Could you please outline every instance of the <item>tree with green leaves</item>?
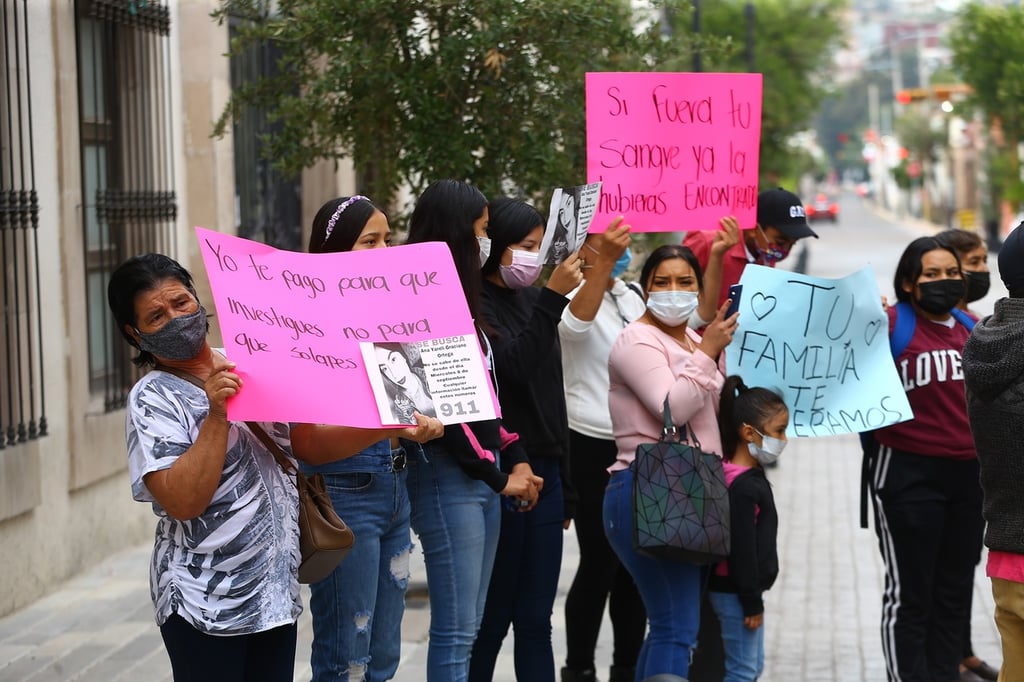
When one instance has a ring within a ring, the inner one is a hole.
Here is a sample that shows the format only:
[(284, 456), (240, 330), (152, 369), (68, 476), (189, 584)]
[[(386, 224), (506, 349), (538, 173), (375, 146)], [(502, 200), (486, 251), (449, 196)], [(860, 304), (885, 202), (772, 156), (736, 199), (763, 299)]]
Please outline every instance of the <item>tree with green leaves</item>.
[(987, 6), (972, 3), (962, 10), (949, 37), (954, 67), (964, 80), (974, 90), (970, 100), (983, 114), (990, 129), (998, 131), (992, 140), (997, 150), (988, 171), (995, 201), (1007, 200), (1018, 206), (1024, 199), (1024, 185), (1021, 181), (1018, 145), (1024, 137), (1024, 40), (1024, 9), (1018, 6)]
[[(358, 173), (358, 189), (387, 205), (403, 185), (416, 192), (438, 176), (470, 179), (489, 194), (514, 193), (539, 200), (552, 187), (586, 181), (584, 76), (587, 71), (689, 71), (693, 46), (699, 44), (705, 70), (746, 71), (744, 1), (703, 2), (703, 28), (698, 38), (690, 30), (693, 6), (686, 0), (662, 0), (657, 10), (639, 11), (627, 0), (225, 0), (213, 16), (240, 18), (229, 52), (239, 55), (252, 46), (271, 40), (282, 52), (278, 73), (237, 88), (215, 130), (221, 135), (248, 106), (266, 111), (275, 132), (263, 140), (265, 154), (282, 170), (292, 174), (322, 159), (351, 158)], [(789, 137), (805, 128), (817, 108), (825, 79), (821, 76), (839, 36), (838, 15), (846, 0), (760, 0), (755, 3), (755, 69), (765, 74), (761, 161), (762, 178), (789, 175), (800, 156), (789, 147)], [(676, 30), (665, 32), (662, 17), (671, 17)]]
[[(222, 21), (234, 16), (242, 20), (230, 48), (233, 55), (263, 41), (273, 41), (282, 51), (280, 75), (261, 79), (236, 89), (215, 131), (220, 134), (250, 105), (266, 110), (276, 132), (263, 140), (265, 152), (280, 169), (294, 173), (321, 159), (352, 158), (360, 190), (387, 204), (401, 185), (417, 191), (439, 176), (470, 179), (487, 193), (511, 193), (538, 197), (554, 186), (585, 182), (585, 145), (584, 74), (588, 71), (658, 70), (675, 67), (689, 48), (685, 37), (669, 41), (662, 38), (656, 15), (640, 17), (627, 0), (591, 3), (587, 0), (238, 0), (225, 0), (214, 16)], [(688, 2), (672, 0), (668, 6), (686, 16)]]
[(703, 4), (703, 31), (710, 35), (731, 39), (738, 49), (720, 52), (707, 58), (705, 70), (740, 72), (752, 69), (764, 74), (760, 168), (763, 185), (776, 178), (791, 177), (799, 170), (796, 166), (802, 157), (791, 150), (790, 139), (796, 133), (807, 129), (829, 90), (829, 73), (832, 63), (832, 55), (843, 39), (841, 16), (848, 0), (759, 0), (753, 3), (754, 15), (752, 60), (743, 47), (746, 22), (746, 0), (720, 0)]

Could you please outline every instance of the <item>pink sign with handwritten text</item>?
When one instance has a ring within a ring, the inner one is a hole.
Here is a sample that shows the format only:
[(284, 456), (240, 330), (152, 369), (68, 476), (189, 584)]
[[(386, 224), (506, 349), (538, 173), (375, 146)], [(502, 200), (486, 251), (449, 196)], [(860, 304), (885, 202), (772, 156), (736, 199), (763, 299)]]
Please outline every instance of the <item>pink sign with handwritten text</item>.
[(605, 72), (586, 74), (587, 161), (588, 182), (602, 181), (601, 194), (592, 229), (601, 230), (617, 215), (623, 215), (635, 231), (717, 230), (720, 217), (734, 214), (743, 228), (755, 225), (762, 100), (762, 74), (710, 73)]
[[(417, 397), (416, 410), (447, 423), (494, 418), (497, 410), (474, 325), (448, 246), (440, 242), (340, 253), (314, 255), (278, 250), (267, 245), (196, 227), (197, 236), (213, 294), (227, 357), (236, 364), (245, 385), (227, 406), (231, 420), (264, 420), (338, 424), (372, 428), (409, 422), (383, 417), (382, 403), (399, 403), (403, 392)], [(405, 362), (400, 372), (373, 353), (374, 345)], [(392, 382), (390, 395), (374, 392), (383, 382), (382, 375)]]

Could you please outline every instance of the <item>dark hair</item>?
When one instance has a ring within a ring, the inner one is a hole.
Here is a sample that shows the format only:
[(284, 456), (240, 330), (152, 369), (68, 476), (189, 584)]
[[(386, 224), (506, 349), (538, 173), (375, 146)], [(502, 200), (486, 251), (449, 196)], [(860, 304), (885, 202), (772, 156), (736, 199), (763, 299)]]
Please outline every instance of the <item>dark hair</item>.
[(486, 197), (475, 187), (465, 182), (445, 178), (431, 183), (418, 199), (410, 219), (407, 243), (411, 244), (435, 241), (443, 242), (448, 245), (465, 294), (470, 313), (479, 324), (482, 319), (481, 310), (482, 277), (480, 272), (479, 247), (472, 225), (481, 216), (488, 205)]
[(727, 461), (731, 459), (740, 442), (739, 431), (745, 423), (764, 433), (767, 421), (784, 409), (788, 409), (782, 397), (774, 391), (760, 387), (748, 388), (738, 375), (730, 375), (725, 381), (721, 392), (718, 419), (723, 451), (723, 458)]
[(313, 220), (308, 250), (309, 253), (334, 253), (351, 251), (366, 224), (379, 209), (367, 198), (358, 199), (346, 207), (338, 217), (330, 235), (325, 237), (329, 221), (340, 206), (353, 197), (340, 197), (331, 200), (322, 205)]
[(498, 198), (490, 203), (488, 235), (492, 239), (490, 256), (481, 269), (482, 275), (486, 277), (498, 270), (503, 252), (511, 245), (517, 244), (527, 237), (538, 226), (544, 227), (543, 216), (531, 205), (519, 200), (510, 198)]
[(698, 260), (690, 248), (677, 244), (667, 244), (656, 248), (646, 259), (641, 271), (639, 282), (645, 294), (648, 292), (650, 280), (657, 268), (665, 261), (678, 258), (685, 260), (692, 268), (696, 277), (699, 291), (703, 291), (703, 274)]
[(912, 294), (903, 289), (903, 283), (916, 283), (923, 271), (922, 258), (926, 253), (936, 250), (944, 250), (953, 255), (958, 267), (960, 266), (960, 259), (954, 248), (943, 244), (933, 237), (919, 237), (908, 244), (900, 258), (895, 273), (893, 283), (896, 299), (901, 302), (912, 302)]
[[(155, 288), (159, 282), (168, 279), (174, 279), (182, 283), (198, 300), (190, 273), (176, 261), (165, 255), (154, 253), (147, 253), (130, 258), (121, 264), (112, 274), (108, 283), (107, 292), (108, 304), (118, 329), (124, 339), (133, 347), (138, 348), (138, 344), (125, 330), (126, 325), (135, 329), (137, 325), (135, 301), (138, 294)], [(150, 352), (140, 350), (139, 355), (131, 360), (137, 366), (156, 365), (156, 359)]]
[(951, 248), (959, 254), (965, 254), (976, 249), (984, 246), (983, 240), (976, 232), (962, 229), (946, 229), (934, 235), (935, 240), (943, 246)]

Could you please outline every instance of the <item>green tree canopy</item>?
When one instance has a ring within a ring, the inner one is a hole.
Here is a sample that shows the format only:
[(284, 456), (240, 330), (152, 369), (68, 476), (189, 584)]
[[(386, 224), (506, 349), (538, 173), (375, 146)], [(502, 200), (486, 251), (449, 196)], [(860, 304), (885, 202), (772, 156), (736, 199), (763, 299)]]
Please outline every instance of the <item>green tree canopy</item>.
[[(360, 176), (360, 190), (386, 203), (404, 183), (417, 190), (440, 176), (470, 179), (488, 193), (511, 192), (536, 196), (554, 186), (584, 182), (585, 174), (584, 73), (593, 70), (659, 70), (672, 67), (688, 49), (686, 40), (664, 41), (655, 17), (647, 17), (647, 30), (636, 31), (638, 18), (627, 1), (541, 0), (279, 0), (271, 14), (267, 0), (227, 0), (214, 16), (244, 18), (230, 51), (237, 54), (259, 41), (273, 41), (283, 50), (282, 75), (257, 81), (237, 90), (216, 129), (220, 134), (247, 105), (263, 106), (280, 131), (265, 140), (266, 152), (283, 171), (296, 172), (321, 159), (351, 157)], [(670, 7), (687, 15), (690, 6), (684, 0), (672, 0)]]
[(754, 3), (754, 44), (752, 64), (742, 46), (744, 42), (746, 0), (720, 0), (704, 3), (704, 31), (719, 37), (732, 36), (739, 49), (711, 56), (707, 69), (736, 72), (752, 70), (764, 73), (764, 88), (760, 164), (762, 179), (791, 176), (802, 157), (791, 150), (790, 139), (794, 134), (809, 127), (829, 89), (829, 73), (833, 53), (844, 37), (840, 17), (847, 4), (846, 0), (759, 0)]
[[(743, 1), (703, 2), (703, 29), (697, 41), (689, 30), (693, 12), (689, 0), (662, 0), (658, 12), (638, 10), (627, 0), (222, 0), (216, 19), (241, 18), (229, 51), (239, 55), (252, 46), (271, 40), (282, 52), (279, 73), (238, 87), (216, 128), (222, 134), (250, 105), (266, 110), (275, 132), (263, 139), (265, 154), (282, 170), (292, 174), (322, 159), (351, 158), (359, 174), (359, 190), (386, 204), (404, 184), (416, 191), (438, 176), (470, 179), (489, 194), (512, 193), (539, 198), (552, 187), (585, 181), (584, 74), (588, 71), (689, 71), (692, 46), (699, 43), (705, 70), (746, 71), (748, 63), (743, 50), (746, 26)], [(839, 35), (838, 12), (846, 0), (759, 0), (756, 4), (755, 69), (765, 73), (761, 163), (762, 175), (786, 175), (797, 156), (788, 146), (790, 136), (806, 127), (817, 107), (825, 81), (821, 75)], [(679, 28), (666, 37), (659, 21), (663, 11)]]
[(1024, 133), (1024, 42), (1021, 38), (1024, 33), (1024, 10), (1018, 6), (992, 7), (972, 3), (962, 10), (950, 36), (954, 67), (974, 92), (971, 100), (982, 112), (987, 122), (1000, 130), (1001, 134), (995, 141), (1001, 150), (991, 169), (991, 181), (998, 196), (1018, 203), (1024, 199), (1024, 185), (1020, 180), (1020, 163), (1016, 148)]

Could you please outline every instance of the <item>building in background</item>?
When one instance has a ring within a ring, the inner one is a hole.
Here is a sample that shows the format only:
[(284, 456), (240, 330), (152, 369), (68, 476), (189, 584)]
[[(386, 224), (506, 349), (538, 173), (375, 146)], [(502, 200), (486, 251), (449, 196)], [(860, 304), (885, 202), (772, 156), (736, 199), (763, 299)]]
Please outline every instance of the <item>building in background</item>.
[[(0, 0), (0, 363), (0, 548), (0, 616), (15, 610), (117, 550), (149, 539), (155, 523), (149, 507), (131, 500), (124, 440), (125, 397), (138, 375), (106, 309), (105, 288), (109, 273), (125, 258), (146, 251), (161, 251), (179, 260), (196, 276), (200, 299), (212, 301), (192, 227), (198, 225), (290, 248), (301, 248), (315, 210), (328, 198), (354, 191), (352, 172), (327, 165), (305, 172), (301, 178), (283, 178), (259, 157), (259, 134), (268, 130), (266, 120), (253, 111), (224, 139), (211, 138), (212, 127), (234, 86), (276, 65), (270, 46), (230, 62), (225, 56), (232, 24), (219, 25), (210, 18), (215, 0)], [(215, 317), (211, 331), (215, 341), (220, 338)]]

